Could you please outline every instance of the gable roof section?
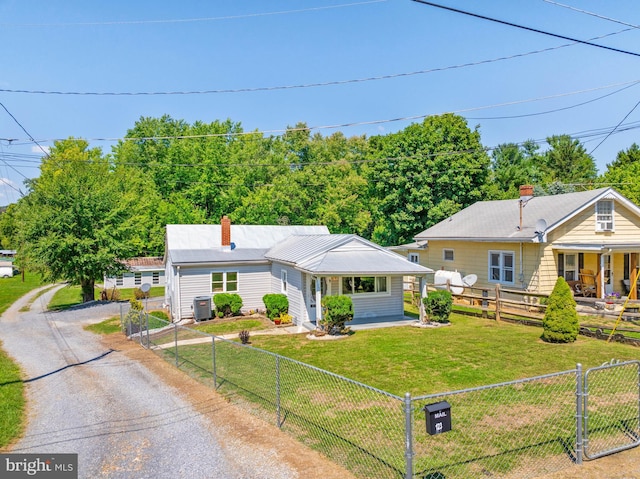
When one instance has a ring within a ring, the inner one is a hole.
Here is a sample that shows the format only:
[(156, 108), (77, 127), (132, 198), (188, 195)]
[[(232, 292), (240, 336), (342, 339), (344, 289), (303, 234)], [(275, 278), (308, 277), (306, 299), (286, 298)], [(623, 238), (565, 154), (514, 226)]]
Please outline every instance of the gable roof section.
[(472, 205), (418, 234), (413, 238), (417, 241), (426, 240), (508, 241), (539, 242), (539, 236), (536, 230), (536, 222), (543, 218), (547, 225), (545, 233), (550, 232), (582, 211), (602, 199), (616, 199), (640, 217), (640, 208), (611, 188), (602, 188), (595, 190), (557, 195), (532, 197), (522, 208), (522, 228), (518, 228), (520, 211), (519, 199), (478, 202)]
[(332, 275), (352, 274), (387, 275), (421, 275), (433, 272), (433, 270), (411, 262), (402, 257), (356, 235), (349, 234), (293, 236), (271, 249), (265, 254), (266, 258), (272, 261), (289, 264), (299, 270), (315, 274)]

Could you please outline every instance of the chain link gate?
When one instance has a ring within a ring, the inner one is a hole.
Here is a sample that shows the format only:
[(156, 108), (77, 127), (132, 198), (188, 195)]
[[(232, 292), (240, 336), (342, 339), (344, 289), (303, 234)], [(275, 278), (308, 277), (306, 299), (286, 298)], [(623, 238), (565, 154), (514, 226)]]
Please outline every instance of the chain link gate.
[(617, 362), (613, 360), (609, 363), (587, 370), (584, 376), (583, 451), (585, 459), (594, 459), (635, 447), (640, 445), (640, 361)]

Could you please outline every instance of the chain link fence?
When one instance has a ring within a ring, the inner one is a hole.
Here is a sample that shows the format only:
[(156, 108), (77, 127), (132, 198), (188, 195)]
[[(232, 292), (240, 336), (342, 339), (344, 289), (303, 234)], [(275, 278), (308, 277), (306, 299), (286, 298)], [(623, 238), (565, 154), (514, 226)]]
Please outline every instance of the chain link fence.
[[(596, 457), (596, 450), (605, 452), (637, 445), (639, 408), (637, 362), (633, 366), (590, 370), (584, 377), (591, 390), (583, 389), (583, 374), (579, 366), (574, 370), (472, 389), (418, 397), (400, 397), (309, 365), (235, 341), (217, 337), (158, 319), (153, 320), (162, 327), (149, 330), (146, 313), (122, 314), (124, 332), (130, 323), (140, 328), (130, 336), (193, 377), (216, 389), (233, 403), (285, 431), (302, 443), (320, 452), (361, 478), (420, 478), (424, 479), (483, 478), (532, 478), (582, 462), (583, 440), (592, 452), (587, 458)], [(451, 431), (433, 435), (427, 430), (425, 406), (443, 401), (450, 405)], [(583, 407), (590, 415), (583, 417)]]
[(640, 444), (640, 400), (639, 395), (640, 373), (640, 362), (634, 361), (619, 363), (614, 362), (589, 370), (585, 373), (584, 420), (584, 427), (585, 435), (584, 448), (585, 458), (593, 459), (629, 448)]

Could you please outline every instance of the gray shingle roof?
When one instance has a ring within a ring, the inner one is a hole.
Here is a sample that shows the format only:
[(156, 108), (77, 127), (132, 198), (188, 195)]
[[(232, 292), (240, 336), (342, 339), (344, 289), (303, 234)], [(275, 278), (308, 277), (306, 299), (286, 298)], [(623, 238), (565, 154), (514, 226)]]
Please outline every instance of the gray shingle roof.
[(612, 196), (639, 212), (638, 208), (609, 187), (595, 190), (557, 195), (533, 197), (522, 208), (523, 221), (522, 228), (519, 228), (520, 214), (519, 199), (478, 202), (464, 209), (445, 220), (414, 236), (415, 241), (440, 239), (457, 240), (494, 241), (537, 241), (536, 224), (538, 220), (544, 219), (547, 225), (546, 232), (549, 232), (585, 208), (602, 198)]

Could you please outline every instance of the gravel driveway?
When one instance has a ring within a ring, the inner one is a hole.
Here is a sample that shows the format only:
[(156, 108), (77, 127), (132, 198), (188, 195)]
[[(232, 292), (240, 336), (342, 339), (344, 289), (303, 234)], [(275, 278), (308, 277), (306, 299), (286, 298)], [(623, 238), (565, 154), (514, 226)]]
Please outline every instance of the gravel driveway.
[(146, 367), (117, 350), (105, 347), (99, 336), (83, 330), (83, 325), (119, 314), (120, 305), (116, 303), (98, 304), (71, 311), (47, 312), (43, 309), (54, 292), (50, 291), (34, 301), (29, 312), (18, 312), (27, 302), (27, 298), (21, 299), (0, 318), (0, 335), (4, 348), (21, 366), (24, 372), (28, 402), (28, 423), (23, 437), (10, 449), (13, 453), (78, 453), (79, 477), (86, 478), (108, 477), (115, 478), (298, 478), (297, 472), (256, 447), (242, 447), (242, 457), (222, 445), (226, 440), (196, 408), (175, 389), (166, 385)]

